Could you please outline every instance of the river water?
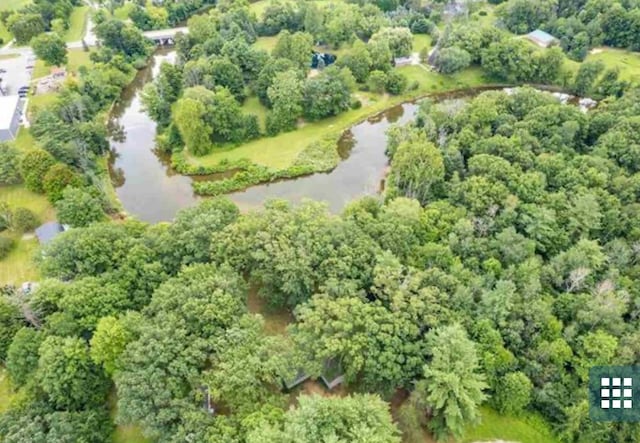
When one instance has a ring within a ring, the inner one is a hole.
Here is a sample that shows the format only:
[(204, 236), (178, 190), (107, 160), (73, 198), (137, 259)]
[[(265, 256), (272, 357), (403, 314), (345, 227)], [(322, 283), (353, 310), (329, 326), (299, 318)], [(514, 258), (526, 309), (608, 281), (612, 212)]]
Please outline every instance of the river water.
[[(143, 110), (140, 96), (143, 86), (157, 74), (162, 61), (172, 61), (175, 53), (160, 53), (155, 56), (151, 65), (138, 73), (135, 80), (123, 93), (121, 98), (112, 111), (110, 119), (112, 126), (120, 126), (124, 131), (124, 139), (113, 137), (111, 141), (113, 157), (111, 169), (112, 177), (117, 194), (127, 213), (141, 220), (149, 222), (171, 221), (179, 210), (196, 204), (200, 198), (193, 193), (191, 184), (194, 178), (178, 174), (171, 169), (168, 160), (154, 151), (156, 130), (156, 125)], [(281, 198), (296, 202), (306, 198), (327, 202), (332, 211), (338, 212), (350, 201), (361, 196), (377, 194), (389, 162), (385, 154), (386, 139), (385, 132), (392, 123), (404, 123), (413, 118), (418, 106), (413, 103), (406, 103), (392, 108), (353, 127), (343, 135), (338, 146), (342, 160), (333, 171), (299, 178), (255, 186), (244, 191), (227, 194), (243, 210), (261, 207), (265, 200), (272, 198)]]
[[(121, 98), (112, 111), (110, 121), (111, 125), (121, 127), (124, 131), (124, 138), (112, 137), (112, 156), (111, 173), (118, 197), (127, 213), (141, 220), (153, 223), (172, 220), (180, 209), (195, 205), (201, 199), (193, 193), (191, 184), (195, 178), (181, 175), (173, 171), (167, 158), (154, 152), (156, 125), (143, 110), (140, 97), (143, 86), (157, 74), (162, 61), (173, 62), (175, 52), (160, 52), (155, 55), (151, 64), (137, 74), (135, 81), (124, 91)], [(333, 171), (326, 173), (319, 173), (304, 177), (255, 186), (243, 191), (226, 195), (243, 210), (261, 207), (266, 200), (272, 198), (282, 198), (296, 203), (306, 198), (326, 202), (333, 212), (338, 212), (350, 201), (359, 197), (378, 194), (388, 166), (388, 159), (385, 154), (386, 140), (385, 132), (392, 123), (405, 123), (414, 118), (418, 105), (414, 103), (406, 103), (389, 109), (354, 126), (342, 136), (337, 149), (343, 159)], [(439, 98), (445, 99), (471, 96), (488, 89), (497, 89), (488, 87), (475, 90), (444, 94)]]

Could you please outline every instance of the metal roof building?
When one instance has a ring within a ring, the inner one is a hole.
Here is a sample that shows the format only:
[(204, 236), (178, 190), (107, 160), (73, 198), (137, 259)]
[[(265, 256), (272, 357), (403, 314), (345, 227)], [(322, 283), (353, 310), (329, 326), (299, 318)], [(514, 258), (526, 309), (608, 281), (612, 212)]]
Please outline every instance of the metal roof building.
[(35, 233), (41, 245), (45, 245), (53, 240), (56, 236), (65, 231), (64, 226), (57, 222), (47, 222), (36, 229)]
[(541, 30), (537, 29), (526, 35), (527, 38), (541, 47), (547, 48), (553, 43), (558, 40), (550, 34)]
[(8, 141), (13, 140), (16, 136), (19, 128), (20, 112), (20, 97), (17, 95), (13, 95), (9, 96), (0, 96), (0, 141)]

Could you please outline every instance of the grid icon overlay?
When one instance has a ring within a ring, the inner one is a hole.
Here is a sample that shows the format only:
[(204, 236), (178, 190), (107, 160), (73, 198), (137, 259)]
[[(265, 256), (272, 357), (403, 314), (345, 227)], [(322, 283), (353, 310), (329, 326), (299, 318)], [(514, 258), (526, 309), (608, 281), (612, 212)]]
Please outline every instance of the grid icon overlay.
[(595, 421), (630, 421), (635, 422), (640, 420), (640, 367), (634, 366), (599, 366), (591, 368), (589, 376), (590, 417)]

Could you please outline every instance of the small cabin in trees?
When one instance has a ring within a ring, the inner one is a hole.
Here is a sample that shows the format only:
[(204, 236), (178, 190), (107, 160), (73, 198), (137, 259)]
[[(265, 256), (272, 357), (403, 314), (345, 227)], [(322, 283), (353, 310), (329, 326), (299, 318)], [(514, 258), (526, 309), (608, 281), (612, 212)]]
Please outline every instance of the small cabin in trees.
[(541, 47), (546, 48), (552, 45), (558, 41), (555, 37), (548, 33), (539, 29), (537, 29), (526, 35), (526, 38)]

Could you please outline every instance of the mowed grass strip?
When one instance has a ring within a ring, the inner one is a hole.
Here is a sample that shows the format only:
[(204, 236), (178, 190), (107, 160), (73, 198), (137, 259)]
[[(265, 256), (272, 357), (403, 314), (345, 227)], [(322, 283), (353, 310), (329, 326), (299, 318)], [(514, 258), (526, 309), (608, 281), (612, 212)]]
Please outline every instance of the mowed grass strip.
[(277, 169), (283, 169), (289, 167), (301, 152), (313, 141), (333, 132), (340, 132), (368, 117), (400, 103), (427, 94), (488, 84), (479, 68), (473, 68), (451, 76), (445, 76), (432, 72), (422, 66), (409, 66), (398, 69), (409, 78), (409, 83), (418, 82), (418, 89), (399, 96), (380, 95), (363, 93), (354, 94), (365, 99), (362, 108), (354, 110), (349, 110), (338, 115), (315, 122), (306, 122), (297, 130), (280, 134), (274, 137), (263, 137), (237, 147), (223, 147), (214, 148), (214, 152), (202, 157), (186, 156), (189, 162), (196, 165), (213, 166), (223, 160), (234, 161), (245, 158), (257, 164)]
[(466, 443), (490, 441), (496, 440), (523, 443), (560, 443), (560, 441), (552, 432), (549, 425), (539, 416), (528, 412), (522, 417), (513, 417), (501, 415), (494, 410), (487, 407), (481, 407), (482, 423), (475, 427), (471, 427), (467, 429), (461, 442)]

